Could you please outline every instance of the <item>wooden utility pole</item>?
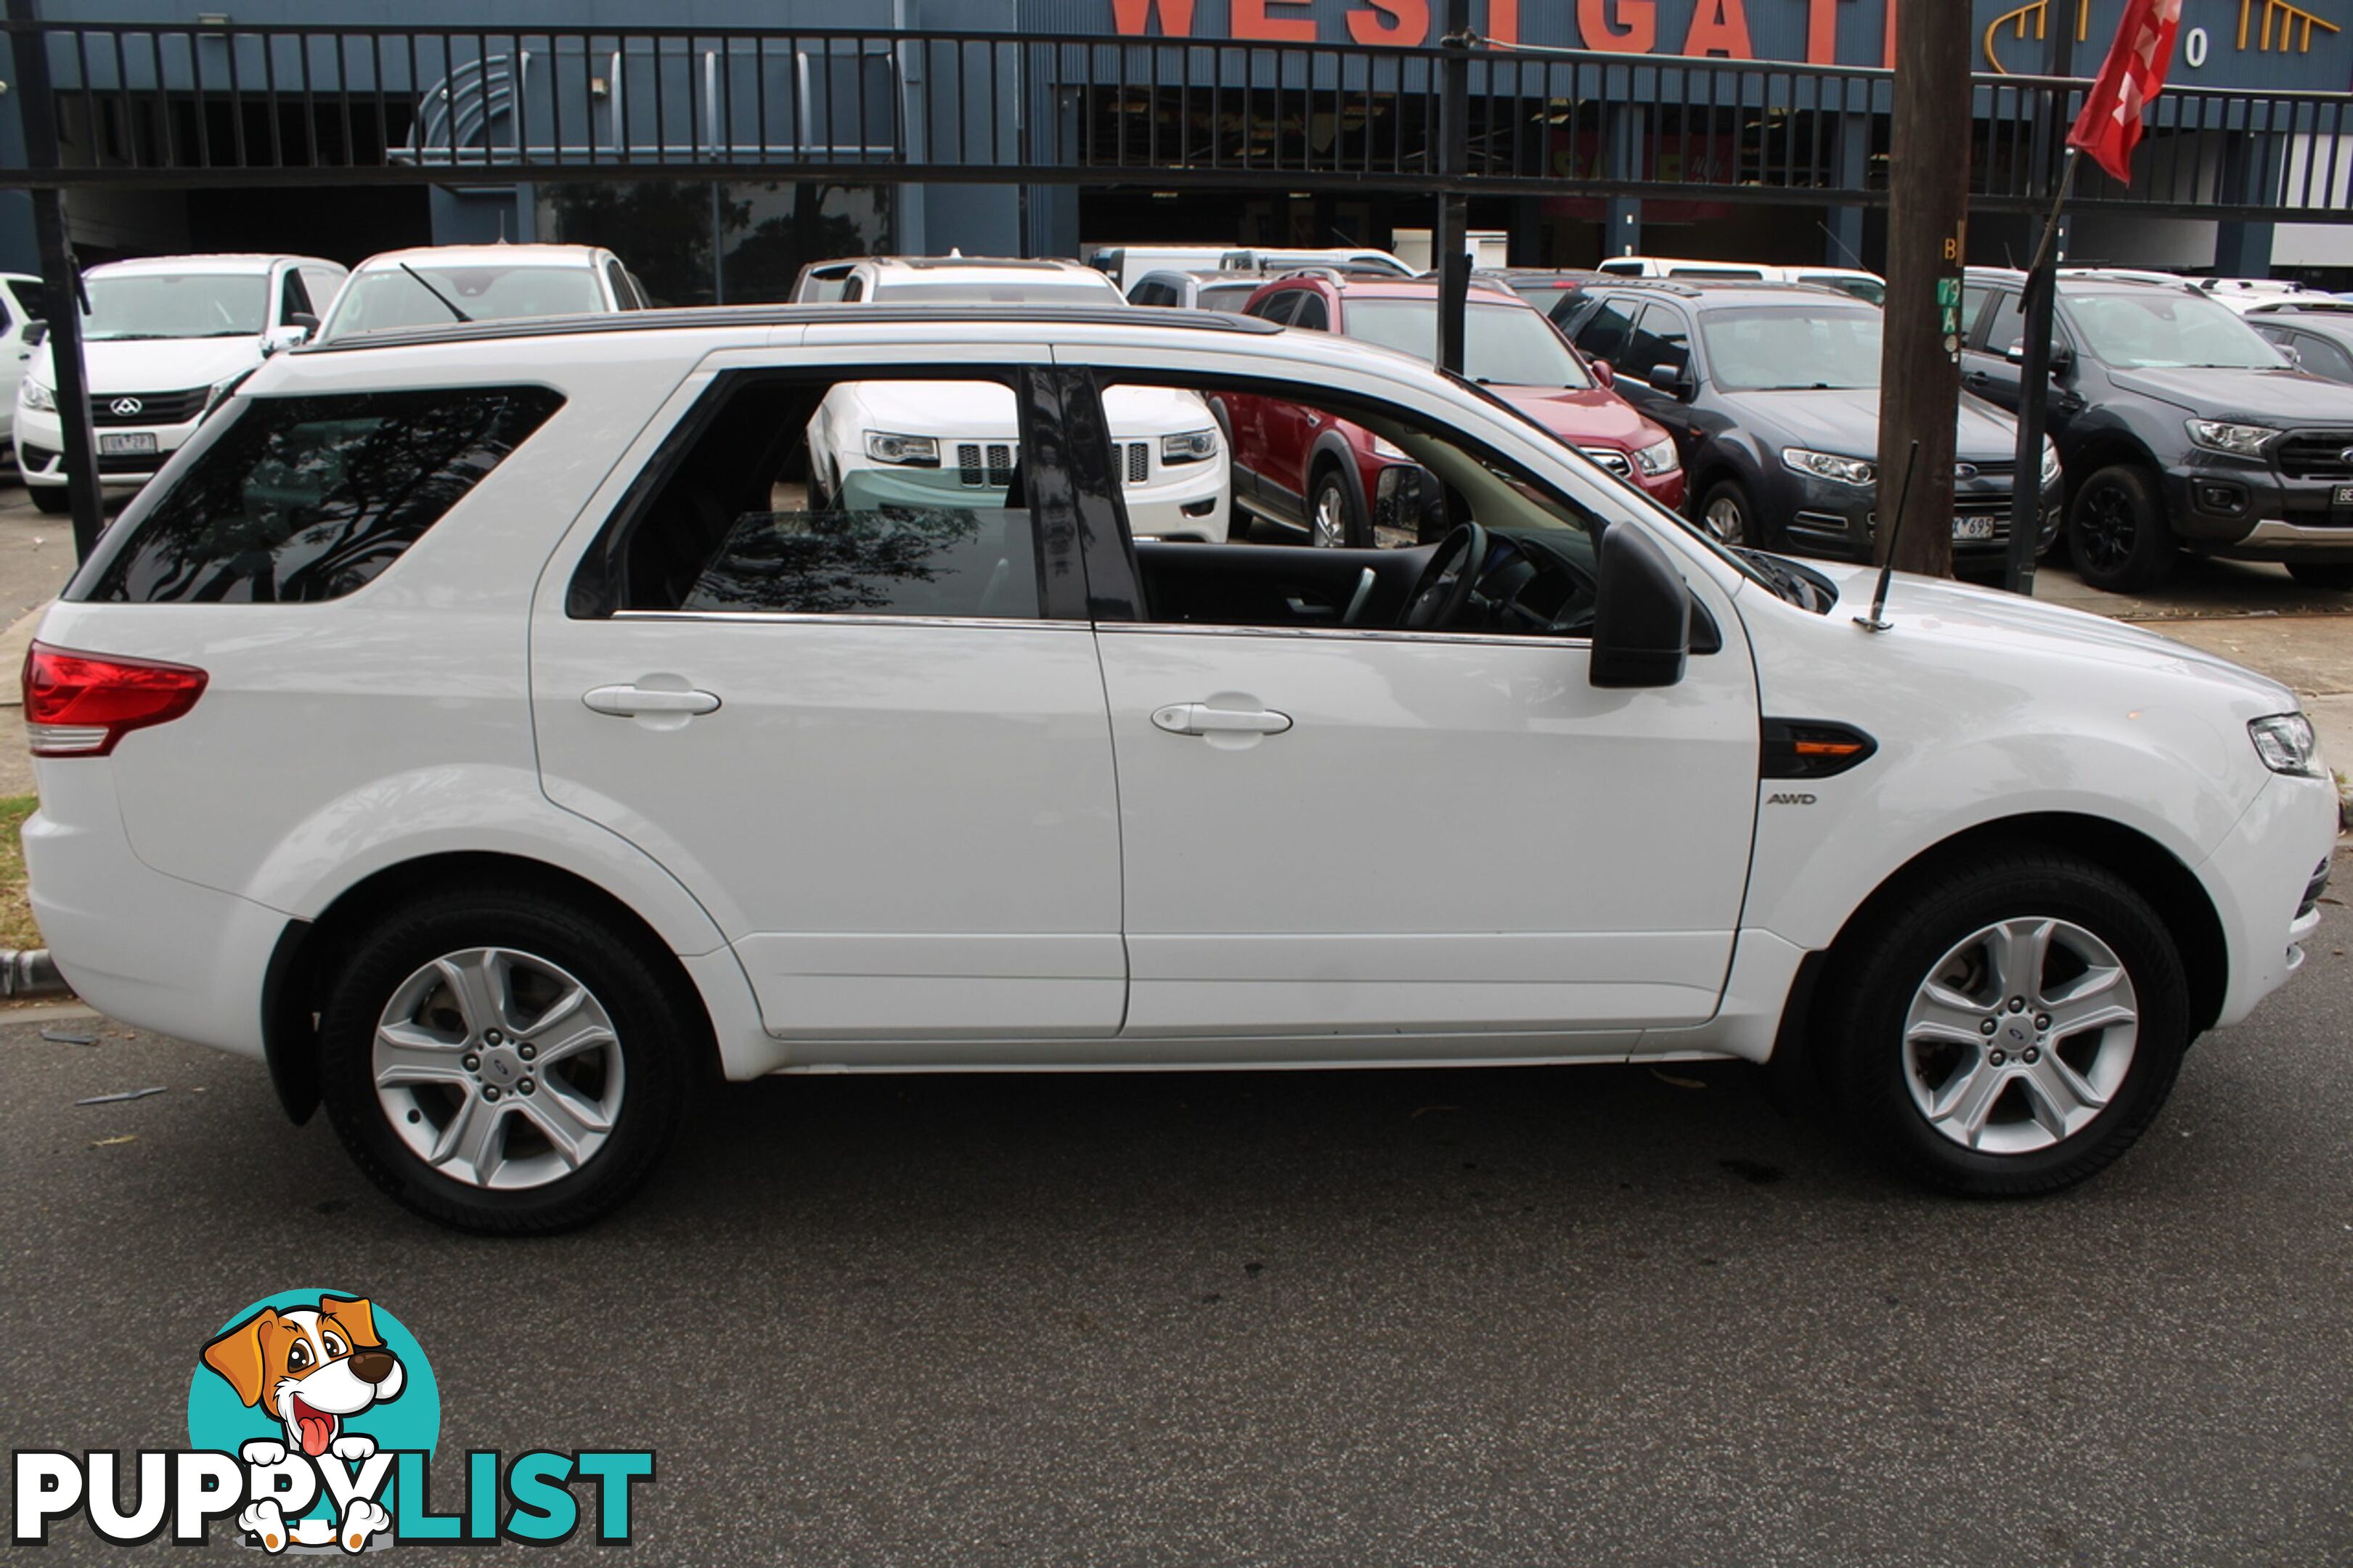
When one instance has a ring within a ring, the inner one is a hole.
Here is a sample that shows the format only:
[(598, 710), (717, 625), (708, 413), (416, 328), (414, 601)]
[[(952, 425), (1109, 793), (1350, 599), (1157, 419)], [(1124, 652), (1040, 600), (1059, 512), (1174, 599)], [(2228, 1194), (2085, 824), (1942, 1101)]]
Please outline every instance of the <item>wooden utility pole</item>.
[[(1896, 27), (1884, 335), (1878, 452), (1879, 509), (1876, 557), (1907, 572), (1950, 574), (1954, 463), (1959, 389), (1960, 310), (1971, 137), (1971, 7), (1957, 0), (1930, 0), (1891, 8), (1889, 25)], [(1917, 469), (1901, 536), (1894, 538), (1894, 508), (1907, 453), (1917, 443)]]
[[(1458, 374), (1463, 372), (1470, 266), (1467, 255), (1467, 197), (1457, 188), (1440, 187), (1432, 233), (1432, 264), (1439, 280), (1436, 363), (1440, 369)], [(1443, 14), (1445, 32), (1440, 44), (1446, 52), (1440, 64), (1437, 166), (1440, 175), (1460, 177), (1468, 171), (1469, 0), (1446, 0)]]

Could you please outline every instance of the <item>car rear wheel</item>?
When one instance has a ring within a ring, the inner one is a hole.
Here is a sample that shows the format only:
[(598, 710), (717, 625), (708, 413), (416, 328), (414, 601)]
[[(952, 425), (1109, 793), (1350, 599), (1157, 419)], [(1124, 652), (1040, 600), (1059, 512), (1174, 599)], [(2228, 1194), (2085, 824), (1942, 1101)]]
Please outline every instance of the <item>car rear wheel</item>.
[(1711, 486), (1704, 495), (1697, 518), (1704, 531), (1718, 542), (1728, 547), (1757, 547), (1760, 541), (1754, 508), (1746, 489), (1737, 480), (1723, 479)]
[(2315, 589), (2337, 592), (2353, 591), (2353, 563), (2289, 563), (2287, 569), (2293, 579), (2303, 586)]
[(64, 515), (70, 510), (69, 489), (64, 486), (46, 486), (26, 484), (26, 489), (37, 510), (45, 515)]
[(2073, 566), (2088, 584), (2110, 592), (2134, 592), (2154, 585), (2170, 571), (2179, 551), (2165, 521), (2155, 480), (2144, 468), (2119, 463), (2095, 471), (2080, 486), (2070, 511), (2066, 535)]
[(1832, 1097), (1854, 1133), (1899, 1169), (1932, 1187), (1968, 1195), (2014, 1196), (2051, 1192), (2091, 1177), (2138, 1139), (2168, 1096), (2189, 1037), (2188, 995), (2173, 940), (2143, 898), (2105, 868), (2052, 850), (2022, 847), (1975, 858), (1926, 888), (1916, 888), (1831, 969), (1825, 1068)]
[(1320, 548), (1364, 548), (1371, 544), (1369, 525), (1362, 516), (1361, 501), (1348, 478), (1337, 465), (1327, 463), (1320, 468), (1311, 493), (1309, 518), (1311, 544)]
[(681, 1117), (696, 1042), (675, 1020), (699, 1016), (699, 1008), (633, 944), (599, 921), (527, 892), (465, 889), (397, 910), (359, 941), (334, 984), (320, 1021), (322, 1092), (332, 1125), (361, 1168), (390, 1196), (418, 1214), (463, 1229), (534, 1235), (570, 1228), (597, 1218), (626, 1198), (649, 1173)]

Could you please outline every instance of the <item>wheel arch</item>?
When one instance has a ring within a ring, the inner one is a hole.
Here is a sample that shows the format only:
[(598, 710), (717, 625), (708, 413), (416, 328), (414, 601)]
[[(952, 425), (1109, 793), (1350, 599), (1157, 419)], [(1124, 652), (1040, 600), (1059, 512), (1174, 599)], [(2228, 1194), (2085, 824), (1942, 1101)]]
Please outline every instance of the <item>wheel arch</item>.
[(1808, 955), (1792, 984), (1772, 1058), (1805, 1061), (1825, 997), (1835, 988), (1840, 962), (1858, 932), (1869, 930), (1923, 884), (1957, 866), (1978, 860), (1997, 846), (2025, 844), (2080, 856), (2115, 875), (2148, 902), (2175, 942), (2189, 995), (2191, 1037), (2211, 1027), (2222, 1012), (2231, 974), (2224, 923), (2212, 898), (2193, 870), (2164, 845), (2126, 824), (2082, 813), (2047, 812), (1993, 819), (1962, 830), (1919, 852), (1886, 878), (1852, 910), (1827, 948)]
[(584, 876), (542, 860), (497, 851), (450, 851), (429, 854), (379, 868), (340, 892), (313, 919), (288, 921), (265, 970), (261, 1004), (264, 1057), (280, 1104), (296, 1125), (305, 1124), (320, 1104), (317, 1018), (326, 1001), (326, 990), (356, 942), (382, 913), (425, 892), (462, 883), (533, 890), (596, 915), (639, 952), (667, 984), (674, 988), (695, 1048), (713, 1073), (721, 1066), (712, 1004), (683, 963), (649, 921), (623, 900)]
[(2121, 425), (2104, 425), (2072, 444), (2072, 454), (2066, 459), (2063, 476), (2064, 493), (2071, 507), (2084, 481), (2105, 468), (2122, 465), (2144, 468), (2161, 482), (2164, 468), (2143, 440)]

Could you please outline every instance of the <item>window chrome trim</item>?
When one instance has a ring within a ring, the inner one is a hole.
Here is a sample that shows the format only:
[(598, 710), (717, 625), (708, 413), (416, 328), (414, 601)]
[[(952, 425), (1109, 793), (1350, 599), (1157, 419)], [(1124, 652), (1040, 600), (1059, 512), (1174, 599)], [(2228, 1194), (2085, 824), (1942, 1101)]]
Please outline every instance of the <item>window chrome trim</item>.
[(1591, 649), (1591, 637), (1423, 630), (1390, 627), (1293, 627), (1240, 626), (1219, 624), (1105, 621), (1094, 623), (1099, 633), (1201, 636), (1230, 636), (1271, 638), (1303, 638), (1328, 640), (1432, 642), (1461, 645)]
[(593, 618), (617, 622), (654, 623), (696, 622), (716, 624), (981, 627), (1001, 629), (1091, 630), (1092, 624), (1085, 620), (881, 615), (821, 614), (800, 612), (659, 610), (628, 609)]

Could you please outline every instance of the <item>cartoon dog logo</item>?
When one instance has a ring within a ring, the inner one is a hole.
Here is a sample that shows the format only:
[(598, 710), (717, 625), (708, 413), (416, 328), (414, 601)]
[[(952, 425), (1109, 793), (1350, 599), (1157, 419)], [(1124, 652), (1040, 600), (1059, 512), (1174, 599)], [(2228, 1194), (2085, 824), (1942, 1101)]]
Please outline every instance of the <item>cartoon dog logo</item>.
[[(314, 1460), (328, 1455), (351, 1464), (364, 1461), (377, 1451), (373, 1437), (342, 1430), (345, 1419), (398, 1396), (406, 1382), (405, 1369), (376, 1331), (369, 1300), (322, 1296), (316, 1310), (264, 1308), (205, 1346), (203, 1363), (231, 1384), (241, 1403), (276, 1416), (284, 1432), (284, 1444), (264, 1439), (245, 1444), (242, 1456), (251, 1464), (274, 1464), (296, 1451)], [(353, 1500), (334, 1526), (334, 1539), (351, 1548), (390, 1525), (389, 1511), (363, 1497)], [(266, 1500), (250, 1505), (237, 1521), (272, 1552), (284, 1549), (290, 1537), (278, 1504)], [(300, 1522), (292, 1533), (298, 1543), (309, 1543)]]

